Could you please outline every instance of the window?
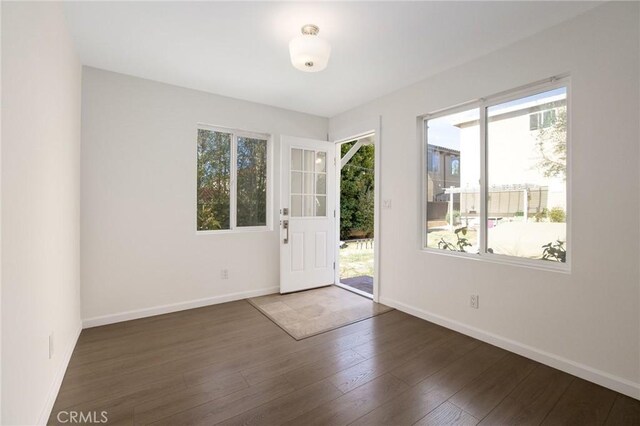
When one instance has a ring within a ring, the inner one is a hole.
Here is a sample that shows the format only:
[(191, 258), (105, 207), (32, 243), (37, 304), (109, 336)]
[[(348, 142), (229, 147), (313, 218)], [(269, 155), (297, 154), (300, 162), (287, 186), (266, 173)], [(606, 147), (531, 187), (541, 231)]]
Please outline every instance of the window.
[[(568, 251), (567, 142), (567, 80), (558, 80), (491, 99), (470, 103), (463, 107), (448, 110), (425, 117), (425, 150), (427, 154), (424, 182), (426, 199), (425, 206), (425, 230), (424, 246), (428, 249), (442, 250), (493, 259), (566, 269)], [(451, 156), (451, 173), (447, 175), (434, 168), (431, 159), (435, 151)]]
[(326, 216), (326, 188), (327, 177), (326, 160), (326, 152), (309, 150), (297, 148), (291, 148), (291, 216), (296, 217), (322, 217)]
[(270, 191), (268, 177), (270, 138), (265, 135), (252, 134), (247, 132), (219, 129), (199, 126), (197, 138), (197, 231), (206, 231), (245, 229), (266, 229), (268, 224)]
[(478, 242), (477, 227), (472, 225), (479, 221), (480, 198), (479, 193), (479, 177), (480, 141), (477, 125), (479, 118), (479, 108), (474, 108), (452, 112), (427, 121), (427, 152), (431, 154), (431, 158), (442, 155), (452, 155), (450, 174), (442, 172), (438, 162), (429, 162), (425, 179), (427, 187), (427, 239), (426, 246), (430, 248), (454, 248), (457, 243), (455, 231), (464, 222), (469, 231), (466, 238), (472, 249), (477, 250)]
[(237, 226), (241, 227), (250, 226), (266, 226), (267, 216), (267, 140), (238, 136), (237, 141)]
[(202, 129), (198, 129), (197, 197), (198, 221), (197, 230), (209, 230), (230, 229), (230, 225), (231, 147), (232, 134)]
[(433, 172), (439, 172), (440, 158), (440, 153), (435, 149), (431, 149), (429, 150), (430, 166), (430, 170)]
[(537, 112), (530, 114), (530, 130), (537, 130), (553, 126), (556, 122), (557, 118), (557, 113), (556, 109), (554, 109), (541, 112)]
[(457, 157), (453, 157), (451, 161), (451, 174), (454, 176), (458, 176), (460, 173), (460, 162), (458, 158)]

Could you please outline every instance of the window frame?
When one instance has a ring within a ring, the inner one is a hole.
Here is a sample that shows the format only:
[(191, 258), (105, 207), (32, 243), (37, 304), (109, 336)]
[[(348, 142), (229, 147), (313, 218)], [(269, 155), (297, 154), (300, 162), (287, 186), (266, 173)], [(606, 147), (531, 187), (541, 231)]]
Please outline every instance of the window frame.
[[(571, 129), (572, 124), (571, 91), (571, 83), (569, 75), (564, 75), (550, 78), (524, 86), (470, 101), (451, 107), (418, 116), (417, 122), (421, 156), (420, 164), (421, 192), (420, 219), (421, 245), (420, 250), (424, 252), (479, 261), (524, 267), (529, 268), (570, 274), (572, 258), (572, 192), (571, 188), (572, 176), (572, 158)], [(491, 253), (487, 251), (488, 214), (487, 210), (488, 194), (487, 168), (488, 164), (487, 149), (487, 112), (489, 107), (559, 88), (566, 88), (567, 127), (566, 178), (566, 246), (567, 250), (565, 263), (524, 258), (503, 254)], [(479, 253), (456, 252), (431, 247), (427, 247), (427, 204), (428, 196), (427, 173), (428, 132), (427, 127), (428, 121), (441, 117), (476, 108), (479, 109), (480, 163), (480, 208)]]
[[(197, 123), (196, 127), (195, 150), (196, 163), (195, 180), (197, 184), (197, 153), (198, 153), (197, 134), (198, 130), (204, 130), (229, 134), (231, 135), (230, 176), (230, 203), (229, 229), (207, 230), (198, 230), (198, 214), (197, 210), (198, 198), (198, 190), (197, 185), (195, 189), (194, 218), (195, 231), (197, 235), (223, 234), (253, 232), (266, 232), (273, 231), (273, 139), (271, 134), (248, 131), (221, 126)], [(266, 224), (259, 226), (237, 226), (237, 157), (238, 137), (266, 140), (267, 144), (266, 152), (267, 156), (266, 185)]]

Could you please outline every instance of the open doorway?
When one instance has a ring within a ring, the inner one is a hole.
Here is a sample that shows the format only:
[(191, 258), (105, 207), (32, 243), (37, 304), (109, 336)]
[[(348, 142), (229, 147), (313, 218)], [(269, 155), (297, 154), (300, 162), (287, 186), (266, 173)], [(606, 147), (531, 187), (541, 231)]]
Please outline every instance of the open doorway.
[(338, 195), (337, 199), (338, 209), (336, 225), (338, 229), (339, 239), (336, 274), (336, 281), (337, 285), (364, 296), (372, 298), (374, 294), (375, 256), (375, 171), (375, 134), (369, 134), (339, 143), (336, 150), (337, 158)]

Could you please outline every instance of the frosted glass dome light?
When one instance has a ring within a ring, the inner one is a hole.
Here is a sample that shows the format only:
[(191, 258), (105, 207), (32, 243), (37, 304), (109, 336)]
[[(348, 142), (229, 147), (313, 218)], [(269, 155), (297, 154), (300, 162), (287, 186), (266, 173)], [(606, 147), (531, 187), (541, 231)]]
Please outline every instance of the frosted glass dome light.
[(305, 72), (316, 72), (324, 70), (327, 66), (331, 51), (331, 47), (327, 41), (318, 36), (319, 28), (314, 25), (306, 25), (302, 27), (302, 35), (291, 40), (289, 44), (290, 57), (293, 66), (298, 69)]

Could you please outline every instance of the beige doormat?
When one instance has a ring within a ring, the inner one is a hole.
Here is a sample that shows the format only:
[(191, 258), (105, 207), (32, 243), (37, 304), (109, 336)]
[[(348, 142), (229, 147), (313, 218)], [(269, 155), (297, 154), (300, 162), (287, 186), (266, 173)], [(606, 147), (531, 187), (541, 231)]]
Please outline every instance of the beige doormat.
[(320, 288), (282, 295), (276, 294), (247, 299), (250, 303), (295, 339), (300, 340), (384, 313), (394, 309), (387, 306), (373, 302), (372, 300), (335, 286)]

